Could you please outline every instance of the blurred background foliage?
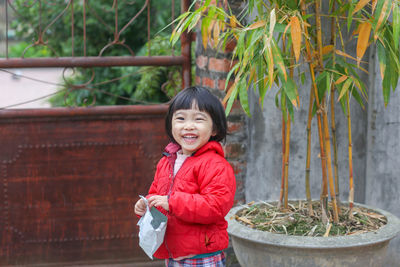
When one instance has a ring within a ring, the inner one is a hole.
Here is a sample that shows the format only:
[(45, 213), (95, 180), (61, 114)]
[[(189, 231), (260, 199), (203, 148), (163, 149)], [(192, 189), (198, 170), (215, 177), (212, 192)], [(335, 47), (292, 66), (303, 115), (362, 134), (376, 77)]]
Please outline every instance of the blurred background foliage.
[[(50, 3), (31, 0), (14, 0), (11, 7), (15, 16), (10, 27), (15, 31), (15, 37), (21, 41), (10, 47), (9, 57), (53, 57), (84, 56), (86, 51), (86, 56), (97, 56), (103, 51), (101, 56), (127, 56), (132, 55), (126, 45), (133, 51), (136, 56), (157, 55), (180, 55), (179, 45), (172, 49), (168, 40), (172, 30), (170, 24), (172, 20), (171, 1), (151, 1), (150, 8), (150, 42), (147, 41), (147, 6), (143, 11), (121, 34), (119, 40), (124, 41), (122, 45), (112, 45), (104, 49), (106, 45), (114, 40), (115, 16), (115, 10), (112, 1), (86, 1), (86, 7), (83, 1), (73, 1), (73, 15), (69, 4), (63, 0), (57, 0)], [(152, 66), (141, 67), (129, 66), (127, 67), (113, 67), (79, 68), (66, 70), (59, 93), (48, 100), (54, 106), (118, 105), (163, 103), (172, 98), (181, 88), (181, 66), (166, 67)], [(118, 29), (120, 30), (145, 6), (145, 0), (118, 2)], [(86, 49), (84, 45), (83, 33), (84, 29), (84, 12), (86, 12)], [(174, 10), (176, 17), (180, 12), (180, 1), (175, 1)], [(74, 38), (72, 38), (72, 15), (74, 22)]]

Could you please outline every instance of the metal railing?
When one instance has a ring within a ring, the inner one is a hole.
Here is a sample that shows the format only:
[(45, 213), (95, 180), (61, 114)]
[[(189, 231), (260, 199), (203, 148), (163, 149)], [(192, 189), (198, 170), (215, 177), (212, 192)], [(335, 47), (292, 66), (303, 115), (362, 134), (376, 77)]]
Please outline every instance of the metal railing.
[[(62, 12), (44, 24), (43, 8), (56, 5), (57, 3), (45, 0), (35, 0), (23, 2), (24, 7), (29, 8), (35, 7), (38, 11), (36, 23), (30, 23), (30, 31), (35, 31), (35, 37), (18, 58), (9, 56), (10, 38), (10, 13), (17, 17), (22, 15), (15, 6), (15, 1), (9, 0), (4, 1), (5, 25), (5, 56), (0, 59), (0, 68), (4, 69), (21, 68), (36, 68), (59, 67), (69, 68), (80, 67), (86, 68), (97, 67), (130, 66), (182, 66), (182, 87), (188, 87), (191, 83), (191, 37), (185, 34), (181, 39), (181, 54), (177, 56), (173, 54), (169, 56), (152, 56), (149, 45), (148, 52), (149, 56), (136, 56), (134, 51), (127, 45), (122, 37), (125, 31), (135, 23), (139, 16), (146, 16), (147, 43), (150, 44), (151, 38), (151, 0), (144, 0), (143, 6), (136, 14), (132, 14), (128, 22), (123, 25), (119, 25), (119, 10), (122, 5), (126, 5), (129, 9), (129, 5), (136, 1), (110, 1), (110, 7), (107, 13), (114, 12), (114, 25), (107, 25), (100, 14), (91, 7), (88, 0), (67, 0), (59, 1), (63, 8)], [(25, 54), (34, 47), (43, 46), (48, 48), (49, 50), (54, 51), (47, 41), (52, 37), (51, 33), (54, 27), (59, 23), (65, 23), (62, 19), (68, 16), (69, 20), (71, 36), (71, 51), (70, 55), (58, 55), (55, 57), (26, 58)], [(87, 23), (88, 19), (95, 19), (110, 31), (110, 36), (112, 33), (113, 39), (107, 41), (97, 55), (89, 55), (87, 49), (88, 42), (92, 41), (87, 39)], [(104, 56), (105, 52), (115, 46), (122, 46), (129, 52), (129, 56)], [(171, 27), (173, 28), (173, 21), (175, 18), (175, 0), (171, 0)], [(190, 4), (190, 0), (181, 0), (181, 11), (187, 10)], [(77, 16), (76, 5), (81, 5), (83, 12), (79, 14), (82, 18), (78, 21), (75, 17)], [(80, 44), (81, 55), (76, 54), (78, 39)], [(78, 36), (78, 25), (83, 34)]]

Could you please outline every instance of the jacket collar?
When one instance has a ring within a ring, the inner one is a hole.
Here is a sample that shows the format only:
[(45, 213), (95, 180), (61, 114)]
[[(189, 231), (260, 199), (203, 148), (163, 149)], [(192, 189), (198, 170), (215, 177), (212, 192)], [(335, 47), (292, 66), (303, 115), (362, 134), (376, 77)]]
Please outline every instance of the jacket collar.
[[(198, 156), (210, 150), (215, 152), (223, 157), (224, 157), (224, 152), (222, 147), (220, 143), (215, 141), (210, 141), (207, 143), (198, 150), (191, 156)], [(176, 155), (176, 153), (182, 148), (179, 144), (171, 142), (166, 146), (164, 155), (168, 156), (172, 155)]]

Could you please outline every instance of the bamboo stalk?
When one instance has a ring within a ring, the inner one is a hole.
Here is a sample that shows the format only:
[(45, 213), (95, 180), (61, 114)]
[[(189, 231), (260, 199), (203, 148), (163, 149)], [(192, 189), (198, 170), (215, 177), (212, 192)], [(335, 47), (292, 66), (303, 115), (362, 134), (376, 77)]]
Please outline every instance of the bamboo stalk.
[(350, 217), (353, 206), (354, 200), (354, 192), (353, 175), (353, 171), (352, 150), (352, 143), (351, 124), (350, 105), (349, 92), (347, 92), (346, 95), (347, 114), (348, 130), (348, 139), (349, 145), (348, 143), (349, 165), (349, 189), (350, 187), (349, 194), (349, 199)]
[[(320, 103), (318, 95), (318, 91), (316, 83), (315, 72), (315, 66), (313, 62), (312, 54), (308, 38), (305, 39), (307, 57), (309, 62), (309, 66), (312, 83), (312, 89), (314, 93), (314, 96), (317, 109), (317, 118), (318, 132), (320, 148), (320, 153), (322, 173), (322, 181), (321, 198), (320, 196), (321, 204), (321, 211), (324, 224), (326, 219), (327, 217), (325, 212), (327, 209), (326, 201), (328, 197), (327, 188), (326, 162), (324, 145), (321, 118), (321, 114)], [(305, 0), (301, 0), (301, 5), (302, 15), (305, 16), (306, 14)], [(308, 36), (307, 28), (304, 29), (306, 35)]]
[[(337, 141), (336, 136), (335, 113), (335, 100), (334, 102), (335, 96), (335, 87), (333, 83), (331, 85), (331, 93), (330, 100), (331, 108), (330, 112), (331, 116), (331, 126), (332, 138), (334, 157), (334, 170), (335, 186), (335, 190), (336, 198), (339, 208), (340, 206), (340, 196), (339, 183), (338, 168), (338, 164)], [(336, 44), (336, 18), (332, 16), (331, 21), (331, 43), (333, 46), (333, 51), (332, 55), (333, 59), (333, 65), (335, 65), (336, 53), (335, 54)], [(335, 0), (332, 5), (332, 12), (336, 11), (335, 10), (335, 2), (336, 4)], [(340, 215), (340, 207), (338, 211)]]
[[(333, 209), (334, 220), (336, 223), (339, 221), (338, 214), (338, 210), (336, 200), (332, 171), (331, 154), (330, 142), (328, 121), (327, 110), (325, 104), (325, 97), (323, 97), (321, 101), (321, 105), (322, 109), (321, 108), (323, 119), (323, 129), (324, 141), (323, 139), (326, 154), (327, 158), (327, 162), (329, 186)], [(315, 13), (317, 36), (317, 48), (318, 60), (320, 68), (323, 69), (322, 39), (321, 18), (320, 11), (321, 9), (320, 0), (315, 0)], [(326, 190), (326, 188), (323, 189)]]
[(308, 110), (307, 131), (307, 146), (306, 167), (305, 179), (306, 193), (306, 197), (308, 204), (308, 210), (310, 216), (314, 215), (312, 204), (310, 185), (310, 169), (311, 149), (311, 132), (312, 112), (314, 98), (314, 94), (312, 88), (310, 91), (309, 107)]
[(285, 152), (285, 146), (286, 148), (285, 139), (285, 128), (286, 124), (285, 123), (285, 119), (283, 113), (282, 114), (282, 128), (281, 126), (282, 132), (282, 163), (281, 180), (281, 184), (280, 195), (278, 204), (278, 208), (279, 210), (282, 206), (283, 197), (284, 193), (285, 183), (285, 157), (286, 159)]
[(331, 126), (332, 138), (334, 157), (334, 168), (335, 188), (335, 193), (338, 205), (339, 207), (340, 205), (340, 193), (339, 186), (338, 165), (338, 160), (337, 145), (336, 130), (335, 119), (334, 104), (335, 88), (333, 84), (332, 83), (331, 90)]
[[(288, 209), (288, 174), (289, 160), (289, 156), (290, 136), (291, 120), (289, 115), (287, 116), (286, 125), (286, 129), (285, 148), (285, 181), (284, 200), (284, 205), (285, 209)], [(282, 96), (286, 98), (286, 95), (284, 95)]]
[[(327, 113), (326, 108), (323, 108), (323, 117), (324, 127), (325, 145), (325, 149), (327, 157), (328, 179), (329, 177), (329, 186), (333, 209), (333, 215), (335, 223), (339, 223), (338, 210), (336, 199), (333, 176), (332, 168), (331, 155), (331, 149), (330, 140), (329, 129)], [(323, 100), (325, 103), (324, 99)]]

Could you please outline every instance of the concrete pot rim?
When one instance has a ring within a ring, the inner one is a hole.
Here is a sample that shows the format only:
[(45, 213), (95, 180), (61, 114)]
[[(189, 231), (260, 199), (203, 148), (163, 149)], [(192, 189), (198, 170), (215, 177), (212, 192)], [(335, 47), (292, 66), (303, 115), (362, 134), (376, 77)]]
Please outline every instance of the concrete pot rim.
[(400, 231), (400, 220), (392, 214), (386, 211), (359, 203), (355, 203), (355, 206), (358, 206), (371, 209), (383, 215), (387, 218), (387, 224), (376, 231), (348, 236), (326, 237), (291, 236), (287, 235), (266, 232), (250, 228), (240, 223), (236, 220), (234, 215), (240, 210), (244, 208), (244, 206), (239, 206), (232, 208), (226, 217), (228, 224), (228, 234), (234, 237), (259, 243), (282, 247), (303, 248), (328, 249), (337, 248), (344, 248), (366, 246), (385, 242), (389, 241), (397, 235)]

